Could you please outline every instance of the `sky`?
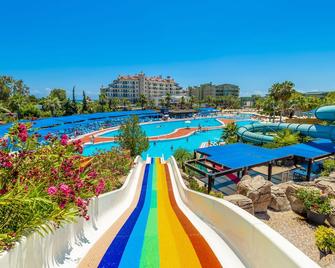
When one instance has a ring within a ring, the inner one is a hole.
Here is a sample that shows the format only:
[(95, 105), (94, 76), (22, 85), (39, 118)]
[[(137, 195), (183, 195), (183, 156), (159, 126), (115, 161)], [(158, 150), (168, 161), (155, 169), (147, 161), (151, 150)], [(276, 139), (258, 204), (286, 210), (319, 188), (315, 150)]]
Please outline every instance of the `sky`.
[(79, 95), (83, 89), (90, 96), (94, 98), (98, 97), (100, 85), (106, 85), (121, 74), (134, 74), (142, 71), (149, 75), (173, 76), (183, 87), (209, 82), (218, 83), (233, 83), (240, 86), (242, 97), (254, 94), (265, 94), (273, 82), (292, 80), (300, 91), (328, 90), (335, 89), (335, 0), (307, 0), (228, 0), (171, 0), (167, 1), (151, 0), (107, 0), (91, 1), (81, 0), (33, 1), (1, 0), (0, 31), (0, 75), (10, 75), (17, 79), (22, 79), (31, 89), (31, 93), (40, 96), (47, 95), (51, 88), (66, 88), (69, 93), (75, 84)]

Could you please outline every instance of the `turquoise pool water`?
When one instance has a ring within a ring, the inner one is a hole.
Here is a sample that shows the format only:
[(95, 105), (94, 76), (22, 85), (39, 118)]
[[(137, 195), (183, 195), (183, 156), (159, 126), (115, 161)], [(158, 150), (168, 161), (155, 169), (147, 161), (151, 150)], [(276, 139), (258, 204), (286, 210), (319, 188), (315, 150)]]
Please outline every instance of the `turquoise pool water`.
[[(142, 157), (150, 156), (153, 157), (159, 157), (163, 155), (166, 158), (170, 157), (177, 148), (184, 148), (190, 151), (192, 151), (200, 146), (202, 142), (209, 142), (207, 141), (215, 142), (219, 140), (222, 133), (221, 128), (216, 130), (212, 130), (195, 133), (189, 137), (171, 140), (159, 141), (151, 141), (150, 145), (148, 150), (142, 154)], [(118, 143), (114, 142), (110, 142), (106, 143), (99, 144), (93, 145), (86, 145), (84, 148), (83, 155), (88, 156), (94, 155), (99, 151), (107, 151), (114, 147), (118, 146)], [(240, 126), (248, 124), (255, 121), (247, 120), (237, 122), (237, 125)], [(166, 122), (161, 124), (167, 124)]]
[[(145, 131), (146, 135), (150, 137), (153, 136), (157, 136), (166, 134), (170, 133), (179, 128), (194, 127), (207, 127), (220, 126), (221, 124), (217, 119), (213, 118), (206, 118), (204, 119), (198, 119), (188, 120), (178, 121), (164, 122), (160, 122), (149, 124), (142, 125), (141, 128)], [(118, 135), (119, 131), (117, 129), (116, 131), (111, 131), (100, 136), (102, 137), (113, 137)], [(190, 122), (191, 123), (186, 123), (186, 122)]]

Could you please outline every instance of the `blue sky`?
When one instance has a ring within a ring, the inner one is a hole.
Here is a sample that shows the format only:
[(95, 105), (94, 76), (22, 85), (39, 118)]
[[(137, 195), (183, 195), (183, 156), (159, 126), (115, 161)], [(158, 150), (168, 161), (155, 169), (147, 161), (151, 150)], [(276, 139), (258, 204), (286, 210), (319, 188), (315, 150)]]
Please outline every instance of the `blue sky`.
[(85, 90), (91, 97), (97, 97), (101, 84), (107, 84), (119, 74), (135, 73), (142, 71), (150, 75), (171, 75), (184, 87), (211, 81), (215, 83), (234, 83), (240, 86), (242, 96), (254, 93), (265, 93), (272, 83), (284, 80), (294, 81), (297, 88), (304, 91), (335, 89), (335, 1), (331, 0), (317, 1), (303, 0), (260, 0), (256, 1), (238, 0), (210, 0), (204, 1), (192, 0), (149, 1), (111, 0), (87, 1), (83, 0), (31, 1), (19, 1), (13, 0), (1, 2), (0, 30), (0, 74), (7, 74), (24, 80), (31, 88), (32, 93), (41, 96), (47, 94), (50, 88), (61, 87), (71, 90), (72, 86), (76, 84), (78, 91)]

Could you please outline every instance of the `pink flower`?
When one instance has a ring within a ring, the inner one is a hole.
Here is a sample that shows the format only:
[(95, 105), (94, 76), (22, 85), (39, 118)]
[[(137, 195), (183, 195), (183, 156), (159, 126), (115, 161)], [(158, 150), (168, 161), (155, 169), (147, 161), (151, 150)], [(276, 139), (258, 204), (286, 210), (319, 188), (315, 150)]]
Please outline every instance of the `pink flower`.
[(70, 194), (71, 190), (69, 186), (65, 184), (61, 184), (59, 187), (60, 190), (67, 196)]
[(102, 191), (103, 191), (105, 187), (105, 183), (104, 180), (100, 180), (98, 183), (97, 188), (96, 186), (95, 193), (97, 197)]
[(62, 209), (66, 206), (67, 202), (64, 200), (62, 200), (59, 205), (61, 209), (62, 207)]
[(61, 143), (63, 146), (67, 145), (69, 137), (68, 139), (68, 136), (65, 134), (64, 133), (61, 137)]
[(52, 137), (51, 133), (48, 133), (45, 137), (44, 135), (44, 139), (47, 140), (48, 140)]
[(49, 187), (47, 191), (49, 195), (55, 195), (56, 194), (58, 190), (57, 187), (53, 186), (52, 186), (50, 187)]
[(27, 128), (25, 124), (21, 124), (21, 122), (18, 126), (18, 128), (19, 132), (23, 132), (27, 130)]
[(95, 170), (91, 170), (88, 174), (88, 177), (92, 178), (96, 178), (97, 176), (97, 172)]
[(84, 184), (82, 180), (80, 180), (76, 183), (76, 187), (79, 189), (83, 187), (84, 185)]
[(85, 216), (84, 217), (87, 222), (90, 218), (89, 215), (87, 215)]
[(28, 134), (25, 132), (20, 132), (18, 135), (18, 137), (22, 142), (26, 142), (27, 138), (28, 138)]

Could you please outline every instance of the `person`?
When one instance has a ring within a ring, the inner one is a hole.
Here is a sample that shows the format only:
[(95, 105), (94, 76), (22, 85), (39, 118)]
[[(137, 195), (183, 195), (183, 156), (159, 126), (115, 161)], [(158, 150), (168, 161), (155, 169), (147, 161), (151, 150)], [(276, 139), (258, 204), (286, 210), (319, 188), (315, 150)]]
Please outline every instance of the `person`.
[(186, 139), (187, 143), (189, 140), (189, 138), (187, 136)]
[(154, 141), (154, 146), (156, 146), (156, 141)]
[(94, 144), (94, 138), (95, 140), (93, 133), (91, 136), (91, 143)]
[(208, 146), (211, 146), (211, 142), (212, 141), (208, 140)]
[(170, 148), (171, 150), (172, 152), (174, 148), (172, 144)]

